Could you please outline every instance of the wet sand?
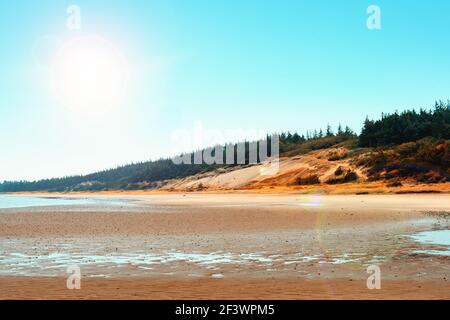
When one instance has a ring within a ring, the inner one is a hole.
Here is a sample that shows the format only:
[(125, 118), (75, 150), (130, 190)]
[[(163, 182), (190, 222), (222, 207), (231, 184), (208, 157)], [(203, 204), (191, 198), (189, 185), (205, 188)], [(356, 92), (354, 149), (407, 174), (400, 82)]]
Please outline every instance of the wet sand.
[[(340, 195), (182, 194), (152, 195), (126, 195), (136, 205), (86, 205), (39, 207), (20, 209), (0, 209), (0, 275), (1, 299), (107, 298), (114, 299), (205, 299), (212, 298), (235, 299), (315, 299), (319, 298), (380, 299), (394, 298), (405, 299), (450, 299), (450, 256), (430, 255), (425, 250), (445, 249), (412, 241), (411, 235), (421, 231), (449, 229), (450, 194), (380, 195)], [(82, 290), (68, 290), (65, 285), (67, 265), (80, 264), (82, 276)], [(367, 265), (380, 266), (382, 279), (382, 290), (370, 290), (366, 288)], [(114, 199), (122, 195), (103, 195)], [(84, 197), (89, 195), (79, 194), (69, 196)]]
[(439, 281), (384, 281), (380, 290), (368, 290), (365, 281), (353, 281), (348, 279), (305, 280), (300, 278), (276, 279), (220, 279), (140, 278), (124, 278), (106, 279), (96, 278), (82, 280), (81, 290), (68, 290), (65, 286), (66, 278), (22, 277), (0, 277), (1, 299), (66, 299), (155, 299), (159, 300), (174, 299), (193, 299), (197, 300), (216, 299), (227, 299), (231, 300), (248, 299), (298, 300), (325, 299), (351, 299), (355, 300), (368, 299), (450, 299), (450, 284)]

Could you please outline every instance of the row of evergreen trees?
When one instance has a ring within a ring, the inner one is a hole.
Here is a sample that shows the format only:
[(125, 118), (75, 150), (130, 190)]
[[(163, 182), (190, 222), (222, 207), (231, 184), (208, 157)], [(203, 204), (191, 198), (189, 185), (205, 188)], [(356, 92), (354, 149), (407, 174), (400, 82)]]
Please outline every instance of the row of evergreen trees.
[(426, 110), (420, 109), (419, 113), (414, 110), (408, 110), (401, 113), (396, 112), (392, 114), (383, 114), (380, 120), (375, 121), (366, 119), (359, 138), (359, 144), (363, 147), (375, 147), (402, 144), (400, 143), (415, 141), (425, 137), (432, 137), (440, 139), (450, 139), (450, 101), (445, 102), (441, 101), (435, 103), (434, 110)]
[[(194, 152), (188, 155), (192, 164), (176, 164), (170, 159), (161, 159), (154, 161), (135, 163), (86, 175), (71, 176), (61, 178), (45, 179), (31, 182), (25, 181), (6, 181), (0, 184), (0, 192), (36, 191), (41, 190), (61, 191), (72, 190), (89, 190), (112, 189), (140, 188), (144, 185), (151, 187), (153, 182), (161, 181), (170, 179), (181, 178), (227, 166), (226, 161), (226, 151), (225, 146), (220, 146), (223, 154), (223, 164), (194, 164)], [(297, 133), (293, 133), (288, 132), (279, 134), (280, 142), (280, 147), (279, 152), (282, 153), (290, 150), (289, 147), (301, 145), (305, 143), (327, 137), (340, 136), (344, 138), (354, 137), (354, 133), (347, 127), (343, 131), (339, 125), (336, 135), (332, 132), (331, 127), (327, 128), (326, 135), (322, 134), (322, 130), (316, 132), (312, 134), (307, 133), (306, 137)], [(244, 164), (249, 164), (250, 160), (249, 149), (250, 142), (244, 141), (243, 143), (245, 147)], [(272, 156), (271, 143), (271, 136), (266, 136), (267, 148), (267, 155)], [(238, 165), (237, 156), (237, 144), (233, 144), (234, 152), (234, 165)], [(259, 157), (259, 150), (260, 144), (257, 144), (257, 163), (261, 160)], [(211, 155), (215, 155), (214, 148)], [(202, 153), (204, 150), (200, 150), (196, 152)]]
[(309, 141), (326, 137), (341, 137), (352, 138), (357, 136), (350, 127), (347, 126), (343, 129), (341, 124), (339, 124), (336, 133), (333, 132), (332, 127), (328, 124), (325, 133), (321, 128), (320, 130), (308, 131), (307, 130), (306, 135), (300, 135), (296, 132), (292, 133), (289, 132), (280, 134), (280, 142), (297, 144)]

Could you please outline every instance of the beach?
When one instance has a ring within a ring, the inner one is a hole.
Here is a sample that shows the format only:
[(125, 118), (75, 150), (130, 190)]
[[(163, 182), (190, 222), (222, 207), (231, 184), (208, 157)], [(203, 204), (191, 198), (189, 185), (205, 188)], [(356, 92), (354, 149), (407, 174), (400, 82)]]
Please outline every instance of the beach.
[[(448, 245), (427, 241), (439, 232), (449, 231), (450, 194), (327, 195), (232, 193), (111, 193), (105, 194), (81, 193), (50, 196), (80, 199), (97, 199), (93, 202), (61, 205), (0, 209), (0, 237), (1, 241), (0, 278), (0, 299), (281, 299), (450, 299), (450, 257)], [(66, 288), (67, 266), (79, 265), (82, 277), (80, 290), (70, 290)], [(381, 289), (367, 289), (367, 266), (379, 266), (381, 273)], [(49, 194), (33, 194), (34, 197), (49, 197)]]

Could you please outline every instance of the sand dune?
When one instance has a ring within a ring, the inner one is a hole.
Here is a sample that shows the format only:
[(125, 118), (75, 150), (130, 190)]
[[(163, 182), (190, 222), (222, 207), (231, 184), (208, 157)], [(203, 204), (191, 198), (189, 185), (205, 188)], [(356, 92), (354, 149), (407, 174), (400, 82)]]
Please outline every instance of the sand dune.
[[(265, 174), (270, 166), (270, 159), (261, 164), (241, 166), (230, 168), (223, 168), (210, 172), (195, 175), (180, 179), (165, 181), (158, 191), (180, 191), (184, 192), (203, 191), (223, 192), (229, 191), (272, 192), (291, 192), (337, 194), (366, 193), (397, 193), (450, 192), (450, 182), (430, 184), (420, 183), (412, 179), (403, 179), (400, 186), (392, 186), (385, 180), (369, 181), (367, 176), (368, 168), (356, 165), (353, 157), (341, 159), (342, 155), (346, 154), (349, 150), (344, 147), (333, 147), (328, 149), (313, 151), (306, 154), (292, 157), (280, 157), (279, 162), (279, 170), (271, 175)], [(357, 157), (365, 157), (364, 153)], [(140, 193), (136, 191), (131, 193)]]
[(299, 181), (308, 179), (312, 176), (316, 176), (321, 184), (337, 178), (336, 172), (339, 168), (343, 171), (354, 171), (357, 175), (357, 181), (367, 181), (365, 170), (352, 165), (348, 159), (329, 161), (330, 157), (345, 153), (347, 149), (340, 147), (333, 148), (311, 152), (305, 155), (290, 157), (281, 157), (279, 160), (279, 170), (273, 175), (266, 175), (264, 169), (270, 168), (270, 159), (261, 164), (255, 165), (250, 165), (229, 169), (222, 169), (181, 179), (170, 181), (162, 187), (162, 190), (196, 190), (207, 189), (214, 190), (248, 188), (259, 188), (269, 186), (296, 186), (300, 185)]

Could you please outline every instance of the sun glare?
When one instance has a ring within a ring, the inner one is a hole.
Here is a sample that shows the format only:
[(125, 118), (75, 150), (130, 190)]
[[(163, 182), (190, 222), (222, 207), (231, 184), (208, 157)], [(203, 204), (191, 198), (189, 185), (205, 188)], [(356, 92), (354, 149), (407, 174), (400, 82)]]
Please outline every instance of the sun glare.
[(51, 70), (52, 84), (52, 89), (55, 96), (62, 105), (86, 112), (102, 112), (120, 104), (123, 100), (125, 96), (129, 77), (129, 73), (127, 61), (120, 51), (111, 42), (99, 37), (78, 37), (63, 44), (58, 50), (52, 62)]

